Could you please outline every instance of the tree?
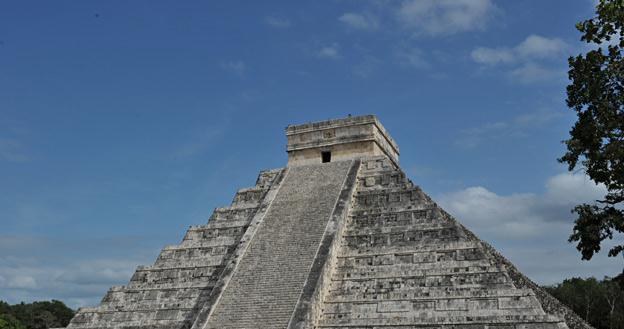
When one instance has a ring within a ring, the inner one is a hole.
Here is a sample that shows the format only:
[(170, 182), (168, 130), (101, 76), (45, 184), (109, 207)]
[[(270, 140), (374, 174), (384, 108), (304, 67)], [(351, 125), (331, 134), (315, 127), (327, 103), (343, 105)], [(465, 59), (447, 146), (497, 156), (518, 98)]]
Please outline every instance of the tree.
[(63, 303), (57, 300), (51, 301), (44, 301), (29, 303), (30, 304), (22, 303), (13, 305), (0, 301), (0, 329), (9, 328), (22, 329), (20, 328), (36, 329), (40, 329), (62, 327), (66, 327), (75, 313)]
[[(582, 168), (594, 182), (606, 186), (607, 194), (595, 203), (577, 205), (573, 210), (577, 215), (572, 233), (569, 238), (569, 242), (578, 242), (576, 247), (581, 253), (583, 259), (588, 260), (601, 249), (601, 243), (606, 239), (613, 239), (614, 234), (624, 234), (624, 65), (622, 53), (624, 47), (624, 0), (600, 0), (596, 8), (596, 17), (579, 23), (575, 26), (582, 34), (581, 40), (598, 47), (584, 54), (569, 58), (569, 78), (572, 82), (567, 87), (567, 105), (577, 113), (577, 120), (570, 132), (570, 138), (565, 141), (568, 150), (558, 161), (567, 164), (570, 171), (578, 167)], [(624, 250), (624, 245), (616, 245), (610, 249), (608, 255), (614, 258)]]
[(0, 314), (0, 329), (25, 329), (27, 328), (16, 319), (16, 318), (9, 314)]
[(610, 278), (605, 278), (605, 280), (601, 283), (601, 287), (600, 291), (602, 296), (606, 302), (608, 307), (607, 309), (608, 313), (608, 328), (613, 329), (616, 323), (618, 323), (616, 310), (622, 306), (621, 304), (624, 298), (624, 292), (618, 288), (618, 282), (608, 279)]
[(594, 278), (576, 278), (566, 279), (557, 285), (544, 287), (550, 294), (558, 299), (582, 317), (593, 326), (598, 329), (624, 329), (624, 291), (617, 288), (618, 283), (611, 278), (607, 277), (599, 281)]

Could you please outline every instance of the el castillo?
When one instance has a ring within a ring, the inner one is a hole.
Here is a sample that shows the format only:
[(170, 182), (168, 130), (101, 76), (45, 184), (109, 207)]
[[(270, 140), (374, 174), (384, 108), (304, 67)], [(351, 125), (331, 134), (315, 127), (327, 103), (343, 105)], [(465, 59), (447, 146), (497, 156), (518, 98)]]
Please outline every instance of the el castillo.
[(66, 328), (189, 329), (425, 329), (578, 329), (593, 328), (524, 275), (490, 245), (476, 236), (441, 208), (423, 191), (406, 177), (399, 164), (399, 147), (374, 114), (309, 123), (289, 125), (286, 129), (288, 161), (283, 168), (260, 171), (255, 186), (239, 189), (229, 206), (215, 209), (207, 224), (190, 227), (179, 244), (164, 247), (153, 265), (139, 266), (126, 285), (111, 287), (97, 307), (81, 308)]
[(58, 0), (52, 1), (2, 1), (0, 7), (0, 329), (624, 329), (624, 0), (393, 0), (249, 1)]

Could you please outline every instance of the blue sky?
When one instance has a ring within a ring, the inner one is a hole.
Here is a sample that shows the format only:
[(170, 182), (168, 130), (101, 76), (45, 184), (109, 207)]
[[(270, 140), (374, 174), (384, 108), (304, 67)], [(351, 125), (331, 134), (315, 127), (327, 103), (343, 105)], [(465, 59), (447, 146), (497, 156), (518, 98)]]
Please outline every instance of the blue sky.
[(619, 274), (623, 261), (602, 256), (584, 263), (572, 245), (566, 242), (572, 226), (571, 205), (599, 197), (604, 188), (592, 184), (580, 173), (569, 174), (555, 159), (564, 153), (562, 142), (575, 118), (565, 105), (567, 57), (587, 50), (573, 24), (593, 14), (593, 1), (504, 1), (482, 0), (442, 1), (228, 1), (136, 1), (34, 1), (2, 2), (0, 10), (0, 299), (14, 302), (56, 298), (74, 307), (97, 304), (109, 286), (126, 283), (137, 264), (151, 264), (162, 246), (179, 242), (188, 226), (205, 223), (214, 207), (228, 205), (237, 189), (252, 185), (260, 169), (283, 167), (286, 163), (284, 127), (291, 124), (362, 114), (376, 114), (402, 148), (400, 162), (410, 178), (471, 229), (491, 243), (538, 283), (551, 284), (567, 277)]

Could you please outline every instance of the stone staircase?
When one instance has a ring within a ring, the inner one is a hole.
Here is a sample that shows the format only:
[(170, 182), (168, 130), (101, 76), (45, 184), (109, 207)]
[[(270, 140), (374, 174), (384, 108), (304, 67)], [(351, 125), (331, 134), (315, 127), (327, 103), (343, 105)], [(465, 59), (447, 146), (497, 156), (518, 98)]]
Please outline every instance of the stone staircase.
[(349, 172), (354, 165), (353, 161), (340, 162), (300, 166), (288, 168), (284, 179), (277, 194), (236, 269), (228, 285), (226, 286), (204, 328), (215, 329), (271, 328), (276, 329), (287, 327), (300, 298), (331, 216), (342, 190)]
[(263, 207), (268, 207), (269, 200), (265, 200), (265, 196), (272, 186), (278, 186), (283, 170), (261, 171), (255, 187), (239, 190), (229, 207), (215, 209), (207, 224), (198, 226), (191, 226), (180, 244), (164, 247), (153, 266), (139, 266), (127, 285), (112, 287), (104, 297), (100, 305), (92, 308), (81, 308), (67, 328), (142, 328), (166, 329), (189, 328), (193, 322), (198, 310), (204, 306), (212, 289), (218, 282), (224, 267), (235, 252), (241, 238), (246, 231), (257, 212)]

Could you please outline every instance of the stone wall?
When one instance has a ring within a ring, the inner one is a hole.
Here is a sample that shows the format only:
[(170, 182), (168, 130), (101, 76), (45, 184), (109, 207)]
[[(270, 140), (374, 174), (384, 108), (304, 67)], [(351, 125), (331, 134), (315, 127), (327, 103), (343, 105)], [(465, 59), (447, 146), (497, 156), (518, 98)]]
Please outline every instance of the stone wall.
[(375, 116), (367, 115), (298, 125), (294, 125), (286, 127), (287, 143), (287, 150), (289, 157), (289, 166), (303, 164), (320, 163), (320, 151), (332, 151), (332, 158), (341, 160), (356, 159), (366, 156), (384, 155), (398, 165), (399, 150), (398, 146)]

